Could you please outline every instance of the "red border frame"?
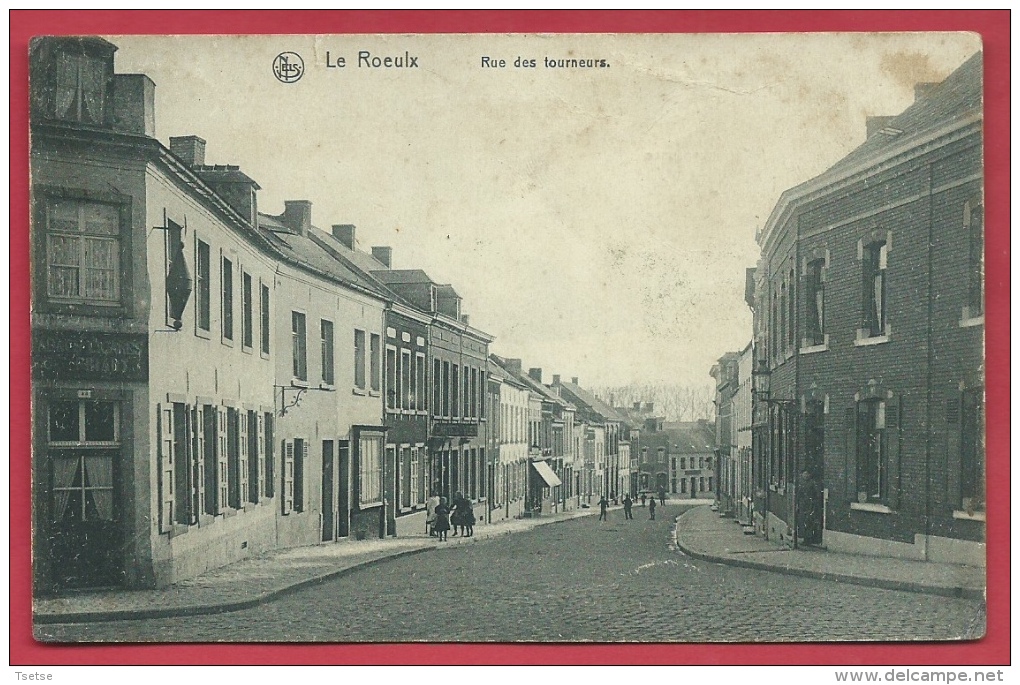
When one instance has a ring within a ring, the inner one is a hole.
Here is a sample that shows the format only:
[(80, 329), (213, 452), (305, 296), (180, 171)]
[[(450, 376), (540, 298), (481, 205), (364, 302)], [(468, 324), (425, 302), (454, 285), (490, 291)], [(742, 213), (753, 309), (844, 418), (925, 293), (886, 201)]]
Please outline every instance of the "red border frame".
[(31, 636), (30, 561), (30, 490), (12, 486), (10, 504), (10, 665), (148, 665), (163, 664), (230, 665), (339, 664), (698, 664), (997, 665), (1010, 664), (1009, 265), (1009, 150), (1010, 16), (1008, 10), (926, 11), (461, 11), (66, 11), (10, 11), (10, 128), (11, 447), (10, 484), (30, 482), (30, 407), (29, 327), (27, 44), (36, 34), (215, 34), (215, 27), (229, 26), (237, 33), (491, 33), (524, 32), (567, 33), (854, 31), (974, 31), (984, 40), (987, 226), (996, 227), (987, 235), (987, 345), (988, 453), (1001, 457), (988, 462), (988, 479), (994, 486), (988, 501), (988, 635), (977, 642), (928, 644), (666, 645), (402, 645), (397, 653), (389, 645), (248, 645), (244, 644), (69, 646), (37, 644)]

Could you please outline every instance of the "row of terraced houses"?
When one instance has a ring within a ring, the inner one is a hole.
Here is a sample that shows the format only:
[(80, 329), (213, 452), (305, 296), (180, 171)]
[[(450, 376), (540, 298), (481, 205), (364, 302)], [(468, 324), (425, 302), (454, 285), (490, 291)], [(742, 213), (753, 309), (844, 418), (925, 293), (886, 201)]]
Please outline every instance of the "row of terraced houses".
[(717, 498), (722, 515), (733, 515), (750, 531), (792, 546), (817, 545), (841, 551), (983, 565), (985, 531), (983, 193), (982, 138), (982, 58), (978, 53), (940, 83), (917, 84), (914, 103), (898, 116), (868, 117), (866, 142), (822, 174), (784, 192), (757, 239), (762, 251), (756, 268), (747, 271), (746, 301), (753, 312), (754, 329), (744, 350), (725, 353), (711, 371), (717, 386)]
[(206, 141), (197, 136), (174, 137), (166, 147), (155, 134), (154, 84), (146, 75), (114, 73), (115, 45), (99, 38), (46, 38), (31, 47), (33, 522), (33, 561), (36, 592), (105, 586), (162, 587), (246, 557), (281, 548), (355, 538), (425, 534), (428, 499), (460, 492), (474, 501), (479, 524), (584, 506), (604, 495), (630, 491), (629, 424), (572, 380), (543, 382), (542, 370), (491, 353), (492, 336), (471, 325), (459, 292), (420, 269), (394, 269), (390, 247), (360, 250), (353, 224), (316, 227), (310, 201), (288, 201), (279, 215), (260, 211), (258, 183), (236, 166), (206, 163)]

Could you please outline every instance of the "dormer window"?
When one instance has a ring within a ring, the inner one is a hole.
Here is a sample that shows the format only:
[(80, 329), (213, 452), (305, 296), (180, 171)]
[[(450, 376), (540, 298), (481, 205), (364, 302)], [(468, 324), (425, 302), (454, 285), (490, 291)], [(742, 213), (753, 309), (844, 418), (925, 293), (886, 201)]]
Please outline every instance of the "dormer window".
[(85, 54), (61, 51), (57, 55), (55, 101), (55, 116), (60, 119), (97, 125), (103, 123), (106, 96), (107, 64), (105, 60)]

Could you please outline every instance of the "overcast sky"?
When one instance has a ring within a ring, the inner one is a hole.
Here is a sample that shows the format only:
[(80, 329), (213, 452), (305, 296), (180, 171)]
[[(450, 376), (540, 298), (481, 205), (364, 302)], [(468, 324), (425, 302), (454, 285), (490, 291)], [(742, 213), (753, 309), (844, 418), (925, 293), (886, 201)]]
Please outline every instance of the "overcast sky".
[[(261, 185), (260, 211), (279, 214), (286, 199), (312, 200), (313, 224), (326, 229), (333, 223), (356, 223), (359, 246), (392, 245), (395, 268), (424, 268), (434, 280), (454, 284), (473, 325), (496, 336), (492, 351), (544, 369), (592, 385), (652, 382), (707, 384), (711, 364), (725, 351), (743, 349), (751, 335), (751, 315), (743, 301), (744, 270), (756, 262), (755, 229), (763, 225), (782, 191), (819, 173), (864, 141), (866, 115), (897, 114), (912, 102), (914, 82), (941, 80), (981, 47), (975, 34), (495, 36), (115, 37), (118, 72), (148, 74), (156, 83), (156, 137), (196, 134), (207, 140), (206, 163), (238, 165)], [(272, 75), (273, 58), (285, 50), (302, 55), (306, 73), (296, 83), (282, 84)], [(417, 68), (358, 67), (359, 50), (376, 56), (417, 57)], [(606, 68), (546, 68), (544, 58), (606, 59)], [(506, 68), (483, 68), (482, 56), (506, 60)], [(537, 60), (537, 68), (514, 68), (517, 56)], [(327, 68), (327, 51), (332, 63), (344, 56), (345, 68)]]

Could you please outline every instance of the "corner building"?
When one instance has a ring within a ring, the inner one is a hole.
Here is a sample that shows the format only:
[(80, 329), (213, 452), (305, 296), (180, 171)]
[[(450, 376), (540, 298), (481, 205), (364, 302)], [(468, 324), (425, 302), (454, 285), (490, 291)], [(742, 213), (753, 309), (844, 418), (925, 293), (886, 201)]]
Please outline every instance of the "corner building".
[(755, 275), (755, 375), (769, 378), (769, 395), (755, 397), (755, 510), (765, 535), (792, 544), (820, 544), (834, 550), (984, 565), (984, 462), (982, 60), (978, 53), (939, 84), (918, 84), (915, 103), (898, 116), (869, 119), (867, 141), (821, 175), (784, 193), (758, 238), (763, 251)]

